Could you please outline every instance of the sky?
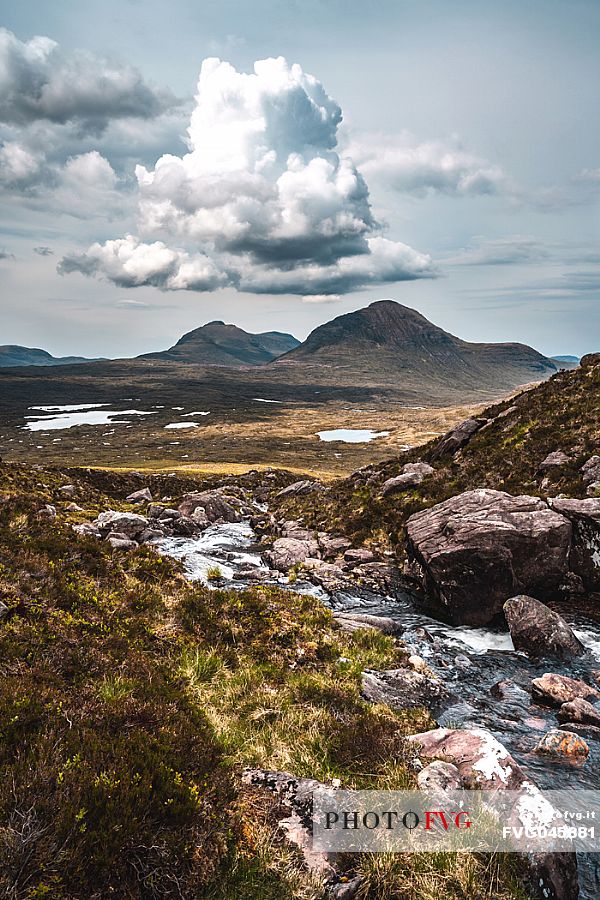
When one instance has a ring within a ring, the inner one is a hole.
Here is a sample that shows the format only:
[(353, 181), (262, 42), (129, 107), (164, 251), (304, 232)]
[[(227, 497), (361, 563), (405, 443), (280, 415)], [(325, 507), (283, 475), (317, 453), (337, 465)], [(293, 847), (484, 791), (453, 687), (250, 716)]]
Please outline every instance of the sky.
[(107, 0), (102, 4), (68, 1), (19, 0), (0, 15), (0, 343), (42, 347), (57, 355), (128, 356), (169, 347), (185, 332), (217, 318), (253, 331), (284, 330), (302, 339), (318, 324), (384, 297), (417, 309), (446, 330), (470, 341), (521, 341), (549, 355), (586, 353), (600, 350), (600, 2), (594, 0), (374, 0), (368, 5), (350, 0), (170, 0)]

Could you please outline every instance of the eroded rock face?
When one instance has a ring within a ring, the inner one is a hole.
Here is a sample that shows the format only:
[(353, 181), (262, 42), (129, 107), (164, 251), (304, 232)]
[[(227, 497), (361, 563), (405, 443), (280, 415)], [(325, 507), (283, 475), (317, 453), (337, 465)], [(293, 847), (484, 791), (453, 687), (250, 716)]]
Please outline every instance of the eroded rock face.
[(378, 671), (366, 670), (362, 676), (362, 696), (371, 702), (384, 703), (395, 709), (426, 708), (436, 714), (458, 702), (456, 697), (446, 688), (442, 682), (429, 676), (411, 669), (396, 669), (392, 670)]
[(532, 680), (532, 696), (534, 700), (550, 705), (559, 706), (579, 698), (593, 702), (600, 700), (600, 692), (583, 681), (555, 673), (545, 673), (540, 677)]
[(600, 591), (600, 498), (589, 498), (585, 499), (550, 499), (549, 503), (553, 510), (561, 514), (571, 521), (573, 529), (573, 538), (569, 562), (571, 570), (582, 579), (585, 588), (589, 591)]
[(409, 555), (428, 592), (443, 606), (454, 623), (480, 625), (487, 623), (500, 613), (507, 598), (522, 593), (537, 593), (545, 596), (557, 594), (568, 571), (572, 532), (570, 521), (536, 497), (514, 496), (500, 491), (481, 489), (466, 492), (410, 517), (406, 526)]
[(561, 659), (583, 655), (585, 648), (562, 617), (537, 600), (526, 595), (522, 595), (509, 599), (504, 605), (504, 612), (515, 648), (537, 658), (550, 657)]

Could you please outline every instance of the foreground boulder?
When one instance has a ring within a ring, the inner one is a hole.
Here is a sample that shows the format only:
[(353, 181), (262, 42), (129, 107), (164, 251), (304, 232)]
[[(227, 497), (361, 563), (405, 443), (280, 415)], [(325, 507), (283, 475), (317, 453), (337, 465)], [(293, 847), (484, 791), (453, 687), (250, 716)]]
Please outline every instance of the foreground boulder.
[[(535, 821), (541, 796), (539, 789), (531, 782), (516, 761), (493, 735), (484, 729), (458, 730), (440, 728), (408, 737), (408, 741), (417, 745), (420, 758), (438, 760), (449, 763), (452, 768), (439, 775), (449, 778), (454, 787), (457, 772), (463, 788), (489, 791), (502, 790), (520, 791), (523, 799), (515, 808), (514, 825), (522, 824), (531, 818)], [(576, 855), (567, 853), (549, 853), (545, 854), (526, 854), (525, 859), (532, 884), (538, 896), (560, 900), (575, 900), (579, 895)], [(434, 782), (438, 779), (435, 772)]]
[(576, 761), (586, 760), (589, 753), (589, 747), (584, 739), (576, 733), (570, 731), (558, 729), (552, 729), (540, 739), (535, 749), (535, 753)]
[(562, 617), (534, 598), (524, 595), (511, 598), (504, 605), (504, 612), (515, 648), (538, 658), (549, 657), (560, 659), (567, 659), (573, 656), (582, 656), (585, 652), (585, 648)]
[(583, 681), (555, 673), (546, 673), (532, 681), (532, 698), (541, 703), (554, 706), (561, 706), (579, 698), (593, 702), (600, 700), (600, 692)]
[(570, 556), (570, 567), (573, 573), (580, 577), (586, 590), (591, 591), (600, 591), (600, 498), (589, 498), (587, 499), (553, 499), (549, 500), (552, 509), (558, 512), (571, 521), (573, 529), (573, 538)]
[(406, 526), (409, 556), (415, 573), (421, 579), (428, 593), (445, 608), (451, 621), (457, 624), (484, 625), (500, 613), (507, 598), (521, 593), (558, 594), (568, 571), (572, 532), (571, 522), (537, 497), (516, 496), (486, 488), (463, 493), (410, 517)]

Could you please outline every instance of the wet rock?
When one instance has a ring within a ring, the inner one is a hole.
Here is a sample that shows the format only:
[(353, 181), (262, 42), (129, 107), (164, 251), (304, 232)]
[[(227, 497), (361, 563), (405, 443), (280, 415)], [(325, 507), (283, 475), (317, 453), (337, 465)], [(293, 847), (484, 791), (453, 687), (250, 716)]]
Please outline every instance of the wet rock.
[(353, 548), (345, 551), (344, 556), (345, 561), (360, 564), (374, 561), (376, 558), (375, 554), (371, 551), (363, 548)]
[(554, 706), (561, 706), (578, 698), (594, 702), (600, 699), (600, 692), (583, 681), (555, 673), (546, 673), (532, 681), (532, 697), (535, 701)]
[(432, 793), (444, 793), (448, 791), (460, 790), (463, 786), (463, 782), (459, 771), (457, 767), (451, 763), (440, 760), (436, 760), (423, 768), (417, 775), (417, 783), (420, 789)]
[(600, 709), (588, 701), (578, 697), (571, 701), (564, 703), (557, 714), (558, 721), (562, 723), (573, 723), (586, 724), (600, 727)]
[(236, 577), (243, 580), (260, 581), (267, 579), (271, 575), (270, 570), (258, 566), (244, 565), (237, 570)]
[(509, 679), (504, 679), (497, 682), (490, 687), (490, 695), (496, 699), (507, 701), (521, 701), (528, 696), (524, 690)]
[(182, 513), (179, 510), (167, 507), (163, 507), (158, 518), (161, 521), (168, 521), (171, 523), (181, 517)]
[(162, 538), (164, 536), (164, 532), (162, 530), (156, 529), (150, 527), (144, 530), (141, 534), (138, 539), (140, 543), (145, 543)]
[(525, 594), (512, 598), (505, 603), (503, 608), (515, 649), (524, 651), (529, 655), (540, 658), (549, 657), (560, 659), (567, 659), (574, 656), (582, 656), (585, 652), (585, 648), (562, 617), (537, 600)]
[(332, 592), (350, 588), (352, 584), (346, 576), (340, 566), (317, 559), (308, 557), (303, 561), (303, 567), (309, 574), (310, 580), (317, 584), (322, 586), (327, 591)]
[(376, 703), (386, 704), (395, 709), (426, 708), (436, 713), (453, 705), (458, 699), (440, 681), (424, 674), (408, 669), (394, 669), (381, 671), (365, 670), (362, 675), (362, 686), (361, 693), (364, 699)]
[(299, 481), (285, 487), (278, 492), (277, 491), (276, 497), (286, 497), (310, 494), (310, 493), (323, 491), (324, 487), (320, 482), (315, 481), (303, 480), (304, 481)]
[(409, 556), (414, 574), (421, 580), (428, 593), (444, 607), (454, 624), (485, 625), (499, 614), (507, 598), (520, 593), (557, 594), (567, 573), (572, 532), (571, 523), (560, 513), (551, 509), (539, 498), (514, 495), (486, 488), (463, 493), (435, 506), (412, 515), (406, 525)]
[(472, 662), (466, 655), (462, 654), (458, 654), (454, 659), (454, 664), (456, 668), (463, 669), (467, 669), (472, 666)]
[(333, 536), (326, 533), (319, 533), (318, 538), (318, 542), (321, 549), (322, 556), (326, 559), (333, 559), (344, 554), (345, 551), (351, 547), (351, 542), (347, 539), (341, 536)]
[(147, 502), (151, 503), (153, 499), (150, 489), (148, 487), (135, 491), (126, 497), (126, 501), (133, 503), (140, 503)]
[(355, 631), (361, 629), (367, 629), (376, 630), (389, 635), (394, 635), (402, 633), (403, 627), (396, 621), (389, 617), (357, 613), (347, 613), (335, 612), (333, 616), (335, 620), (341, 627), (345, 631)]
[(197, 533), (199, 529), (196, 521), (191, 517), (181, 515), (178, 519), (174, 520), (173, 525), (173, 533), (180, 536), (191, 536)]
[(294, 566), (303, 563), (308, 557), (317, 558), (319, 551), (318, 544), (316, 540), (305, 541), (292, 538), (277, 538), (273, 544), (271, 550), (265, 552), (265, 557), (272, 567), (280, 571), (286, 572)]
[(186, 494), (177, 510), (183, 515), (190, 517), (199, 506), (203, 508), (209, 521), (214, 522), (220, 520), (232, 523), (240, 521), (242, 516), (236, 507), (239, 502), (237, 498), (229, 497), (214, 489), (214, 491), (194, 492)]
[(571, 521), (573, 529), (572, 546), (569, 561), (571, 570), (581, 578), (587, 590), (592, 591), (600, 590), (600, 498), (590, 498), (584, 499), (550, 499), (549, 503), (553, 510), (561, 514)]
[(97, 518), (92, 524), (96, 526), (100, 532), (102, 536), (107, 536), (112, 533), (122, 533), (128, 538), (134, 540), (149, 526), (149, 522), (146, 517), (136, 514), (110, 510), (102, 513)]
[(574, 722), (565, 722), (558, 727), (562, 730), (575, 733), (587, 741), (591, 740), (600, 741), (600, 727), (582, 723)]
[(567, 464), (570, 460), (566, 453), (560, 450), (558, 450), (548, 454), (544, 460), (540, 463), (539, 470), (543, 472), (556, 467), (560, 467)]
[(589, 754), (589, 747), (584, 739), (576, 733), (560, 729), (552, 729), (543, 736), (535, 748), (535, 752), (541, 754), (578, 761), (586, 759)]
[(435, 448), (433, 454), (434, 459), (447, 454), (453, 454), (469, 442), (473, 435), (478, 431), (486, 424), (487, 420), (483, 419), (469, 418), (462, 422), (443, 436), (438, 444)]
[(190, 518), (193, 522), (195, 526), (196, 530), (204, 530), (209, 527), (210, 523), (205, 511), (203, 507), (197, 507), (192, 513)]
[(407, 662), (409, 667), (415, 671), (423, 674), (428, 673), (429, 669), (425, 660), (421, 656), (414, 654), (408, 658)]

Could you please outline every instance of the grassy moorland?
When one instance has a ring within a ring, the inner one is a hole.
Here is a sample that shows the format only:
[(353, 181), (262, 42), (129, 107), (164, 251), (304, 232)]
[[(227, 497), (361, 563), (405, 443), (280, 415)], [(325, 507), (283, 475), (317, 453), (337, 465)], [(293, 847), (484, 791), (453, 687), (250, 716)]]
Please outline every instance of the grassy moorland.
[[(402, 643), (372, 632), (342, 633), (318, 600), (263, 586), (240, 592), (209, 589), (186, 582), (177, 566), (146, 547), (124, 554), (95, 539), (75, 537), (69, 525), (73, 518), (59, 489), (66, 479), (56, 470), (1, 464), (0, 469), (0, 597), (9, 609), (0, 623), (0, 757), (0, 895), (11, 900), (99, 900), (103, 898), (192, 898), (278, 900), (322, 897), (322, 889), (308, 876), (299, 856), (276, 829), (273, 801), (257, 790), (241, 787), (239, 775), (247, 764), (275, 768), (321, 779), (340, 778), (345, 785), (395, 788), (413, 784), (412, 755), (403, 737), (431, 724), (426, 711), (395, 712), (360, 700), (360, 670), (395, 666), (405, 653)], [(443, 855), (349, 858), (348, 867), (365, 875), (362, 897), (386, 900), (480, 897), (510, 899), (524, 896), (506, 859)], [(132, 476), (69, 472), (76, 499), (89, 518), (104, 508), (128, 508), (121, 499)], [(57, 518), (50, 522), (41, 511), (48, 502), (57, 506)], [(187, 489), (188, 482), (170, 479), (172, 493)]]

